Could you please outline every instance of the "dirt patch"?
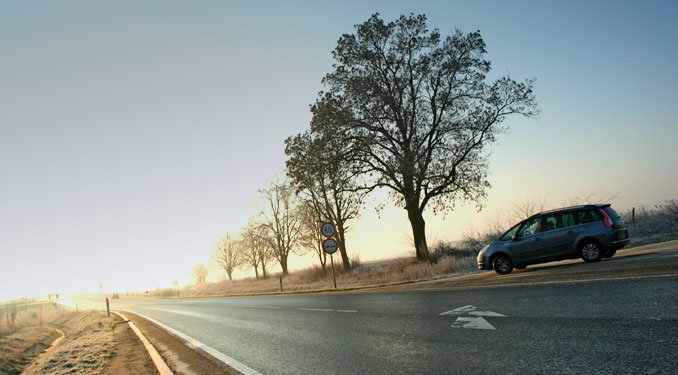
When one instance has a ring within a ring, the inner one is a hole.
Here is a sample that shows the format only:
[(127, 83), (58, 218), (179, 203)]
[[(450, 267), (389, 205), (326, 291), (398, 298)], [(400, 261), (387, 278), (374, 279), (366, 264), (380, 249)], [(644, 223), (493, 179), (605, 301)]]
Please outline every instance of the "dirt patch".
[(173, 372), (178, 375), (217, 374), (240, 374), (239, 372), (208, 354), (200, 350), (189, 347), (184, 340), (171, 334), (133, 313), (125, 312), (124, 314), (136, 325), (156, 348)]
[(22, 328), (13, 333), (1, 338), (0, 339), (0, 374), (20, 374), (25, 367), (29, 365), (32, 361), (59, 336), (55, 329), (47, 326), (35, 326)]

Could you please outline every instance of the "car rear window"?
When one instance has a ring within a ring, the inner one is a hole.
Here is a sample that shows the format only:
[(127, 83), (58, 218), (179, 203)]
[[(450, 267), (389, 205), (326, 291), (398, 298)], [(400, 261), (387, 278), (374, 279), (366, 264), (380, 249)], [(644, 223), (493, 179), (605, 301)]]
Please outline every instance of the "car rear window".
[(612, 220), (616, 220), (620, 218), (621, 216), (610, 206), (606, 206), (608, 207), (604, 207), (603, 209), (606, 213)]

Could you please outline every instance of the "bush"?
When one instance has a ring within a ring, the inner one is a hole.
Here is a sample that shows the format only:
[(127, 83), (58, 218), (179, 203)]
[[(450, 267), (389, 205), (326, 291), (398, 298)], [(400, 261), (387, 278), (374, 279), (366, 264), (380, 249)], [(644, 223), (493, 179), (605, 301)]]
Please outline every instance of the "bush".
[(432, 255), (435, 263), (441, 259), (447, 257), (475, 257), (484, 246), (497, 239), (502, 234), (498, 232), (487, 232), (481, 234), (469, 235), (458, 241), (438, 242), (432, 246)]
[(656, 205), (654, 209), (648, 209), (642, 206), (635, 210), (635, 216), (631, 210), (621, 214), (627, 225), (632, 244), (637, 245), (664, 241), (672, 239), (678, 238), (678, 199), (667, 200)]

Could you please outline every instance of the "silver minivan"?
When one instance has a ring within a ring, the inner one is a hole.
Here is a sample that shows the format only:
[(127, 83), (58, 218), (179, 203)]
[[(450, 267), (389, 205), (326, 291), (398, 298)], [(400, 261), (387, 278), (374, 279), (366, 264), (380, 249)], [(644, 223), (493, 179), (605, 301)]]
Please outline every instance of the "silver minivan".
[(630, 242), (628, 231), (621, 216), (608, 204), (597, 204), (569, 207), (542, 212), (531, 216), (512, 227), (497, 240), (486, 246), (479, 253), (477, 259), (479, 270), (494, 270), (500, 274), (509, 274), (514, 268), (523, 269), (529, 265), (567, 259), (581, 258), (586, 262), (596, 262), (603, 258), (612, 257), (618, 249), (622, 248)]

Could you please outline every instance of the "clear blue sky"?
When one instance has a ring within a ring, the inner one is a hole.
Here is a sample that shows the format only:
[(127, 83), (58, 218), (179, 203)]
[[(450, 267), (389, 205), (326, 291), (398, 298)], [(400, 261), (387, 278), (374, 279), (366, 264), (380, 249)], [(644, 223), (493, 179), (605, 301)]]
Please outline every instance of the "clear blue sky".
[[(520, 200), (544, 198), (554, 205), (588, 193), (617, 196), (613, 202), (621, 210), (678, 196), (678, 72), (678, 4), (674, 1), (523, 1), (515, 2), (493, 1), (208, 1), (2, 1), (0, 9), (0, 299), (68, 290), (95, 290), (101, 279), (107, 289), (150, 288), (172, 284), (172, 280), (188, 281), (187, 273), (193, 264), (206, 261), (218, 236), (227, 230), (237, 232), (252, 214), (253, 197), (277, 175), (284, 174), (284, 139), (307, 128), (310, 117), (308, 108), (321, 88), (320, 80), (332, 67), (331, 53), (338, 38), (377, 11), (387, 20), (412, 12), (428, 14), (430, 26), (446, 34), (455, 27), (467, 32), (481, 30), (496, 76), (508, 74), (517, 79), (536, 77), (536, 94), (542, 113), (538, 119), (513, 118), (505, 123), (511, 127), (492, 148), (489, 200), (480, 215), (471, 207), (460, 207), (443, 221), (427, 214), (429, 239), (454, 239), (479, 227)], [(409, 227), (403, 210), (387, 209), (378, 220), (369, 209), (354, 229), (349, 245), (364, 260), (414, 253), (407, 242)]]

